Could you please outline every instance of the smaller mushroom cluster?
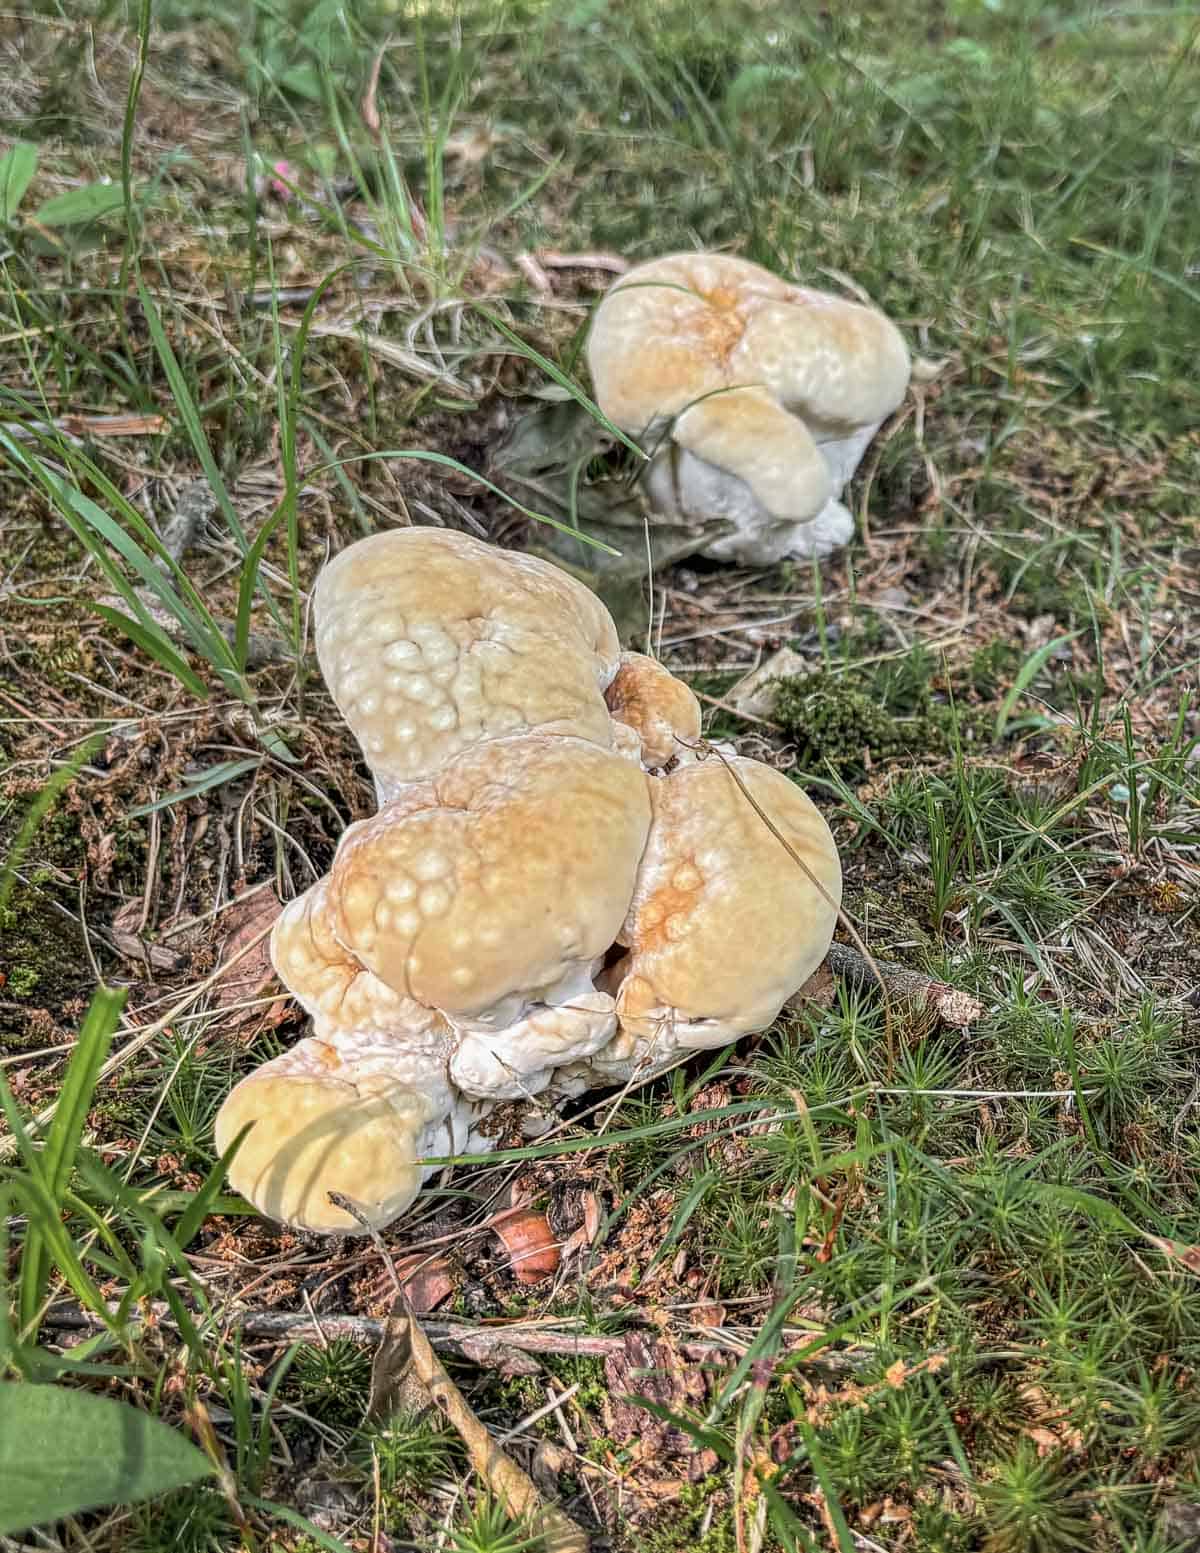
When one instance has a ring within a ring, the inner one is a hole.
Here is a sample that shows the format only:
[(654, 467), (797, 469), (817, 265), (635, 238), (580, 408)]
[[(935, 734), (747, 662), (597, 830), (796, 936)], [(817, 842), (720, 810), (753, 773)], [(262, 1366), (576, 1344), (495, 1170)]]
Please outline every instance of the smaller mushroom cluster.
[(737, 530), (705, 547), (712, 558), (760, 564), (827, 554), (853, 537), (853, 518), (839, 498), (875, 433), (902, 401), (910, 378), (910, 357), (900, 333), (880, 311), (789, 283), (753, 263), (723, 255), (693, 252), (654, 259), (631, 270), (611, 287), (594, 315), (587, 355), (598, 405), (613, 422), (653, 451), (643, 486), (650, 506), (660, 517), (697, 525), (717, 519), (731, 520)]
[(231, 1182), (268, 1216), (316, 1231), (355, 1232), (361, 1225), (328, 1195), (343, 1194), (371, 1225), (388, 1224), (408, 1208), (430, 1170), (424, 1157), (489, 1150), (488, 1115), (501, 1103), (531, 1099), (550, 1107), (593, 1086), (641, 1081), (686, 1051), (718, 1046), (768, 1025), (827, 952), (842, 886), (837, 851), (821, 814), (795, 784), (769, 766), (703, 746), (697, 699), (653, 659), (621, 651), (614, 623), (596, 596), (553, 565), (444, 530), (417, 528), (382, 533), (352, 545), (322, 571), (314, 592), (314, 620), (320, 668), (375, 777), (380, 810), (345, 831), (329, 874), (284, 909), (271, 938), (274, 967), (312, 1019), (312, 1034), (240, 1081), (222, 1105), (215, 1131), (222, 1152), (251, 1124), (231, 1165)]

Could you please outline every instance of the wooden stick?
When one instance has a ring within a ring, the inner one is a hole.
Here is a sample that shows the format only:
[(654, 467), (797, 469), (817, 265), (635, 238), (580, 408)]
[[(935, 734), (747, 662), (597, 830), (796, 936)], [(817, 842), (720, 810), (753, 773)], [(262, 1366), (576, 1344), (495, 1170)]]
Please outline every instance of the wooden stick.
[[(491, 1358), (501, 1358), (506, 1350), (567, 1357), (605, 1357), (625, 1352), (624, 1336), (582, 1335), (517, 1325), (489, 1328), (458, 1322), (424, 1320), (421, 1327), (434, 1349), (484, 1366)], [(231, 1315), (228, 1324), (247, 1338), (284, 1343), (293, 1341), (344, 1338), (366, 1344), (379, 1344), (388, 1334), (388, 1319), (348, 1314), (315, 1315), (303, 1312), (248, 1311)], [(105, 1324), (97, 1315), (74, 1306), (54, 1306), (46, 1313), (45, 1326), (62, 1330), (101, 1330)], [(678, 1345), (681, 1356), (695, 1364), (731, 1364), (741, 1355), (738, 1349), (713, 1343), (691, 1342)], [(805, 1362), (817, 1367), (841, 1370), (856, 1367), (845, 1354), (815, 1351)], [(154, 1302), (149, 1313), (154, 1325), (175, 1328), (169, 1307), (165, 1302)], [(796, 1334), (796, 1342), (811, 1344), (817, 1333)], [(131, 1329), (145, 1324), (140, 1320), (129, 1322)]]
[(835, 976), (860, 986), (881, 988), (885, 995), (904, 1002), (933, 1010), (946, 1025), (964, 1029), (981, 1017), (984, 1004), (970, 994), (896, 962), (869, 960), (852, 946), (836, 942), (831, 945), (827, 958), (828, 967)]

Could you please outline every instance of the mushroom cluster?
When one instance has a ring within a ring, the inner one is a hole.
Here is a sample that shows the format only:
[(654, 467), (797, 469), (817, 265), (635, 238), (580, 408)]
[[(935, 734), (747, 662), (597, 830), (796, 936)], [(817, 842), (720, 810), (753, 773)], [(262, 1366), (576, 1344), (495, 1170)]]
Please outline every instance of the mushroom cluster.
[(487, 1116), (501, 1103), (529, 1099), (552, 1107), (590, 1087), (647, 1078), (687, 1050), (713, 1047), (767, 1026), (826, 954), (842, 886), (837, 851), (821, 814), (793, 782), (768, 766), (703, 746), (696, 697), (651, 658), (621, 651), (614, 623), (595, 595), (548, 562), (500, 550), (457, 532), (415, 527), (383, 533), (351, 545), (320, 573), (313, 598), (320, 668), (375, 777), (380, 809), (344, 832), (329, 874), (286, 907), (272, 932), (272, 958), (279, 975), (312, 1018), (312, 1034), (243, 1079), (223, 1102), (215, 1132), (223, 1153), (251, 1122), (229, 1172), (233, 1185), (270, 1217), (312, 1230), (354, 1232), (362, 1226), (328, 1195), (343, 1194), (371, 1225), (385, 1225), (407, 1210), (428, 1173), (425, 1156), (488, 1150)]
[(586, 351), (598, 405), (611, 421), (653, 451), (643, 486), (652, 511), (673, 521), (696, 524), (726, 518), (737, 531), (715, 541), (702, 552), (716, 558), (766, 565), (786, 557), (823, 556), (853, 537), (853, 518), (839, 498), (877, 430), (904, 398), (912, 368), (900, 331), (876, 309), (791, 284), (749, 261), (721, 255), (694, 253), (658, 258), (629, 271), (610, 288), (596, 312)]

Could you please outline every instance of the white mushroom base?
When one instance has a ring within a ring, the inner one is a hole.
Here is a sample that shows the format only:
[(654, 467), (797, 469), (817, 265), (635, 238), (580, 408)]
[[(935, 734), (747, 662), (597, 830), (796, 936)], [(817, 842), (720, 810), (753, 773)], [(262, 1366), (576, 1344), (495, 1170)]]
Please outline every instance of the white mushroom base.
[(882, 422), (876, 422), (845, 436), (816, 437), (817, 445), (829, 472), (831, 497), (814, 517), (801, 523), (779, 520), (764, 507), (745, 481), (669, 441), (665, 443), (651, 461), (643, 477), (643, 491), (653, 512), (668, 520), (699, 524), (722, 518), (735, 524), (738, 532), (715, 541), (700, 552), (711, 559), (766, 566), (784, 559), (822, 558), (845, 546), (854, 536), (854, 519), (840, 498)]

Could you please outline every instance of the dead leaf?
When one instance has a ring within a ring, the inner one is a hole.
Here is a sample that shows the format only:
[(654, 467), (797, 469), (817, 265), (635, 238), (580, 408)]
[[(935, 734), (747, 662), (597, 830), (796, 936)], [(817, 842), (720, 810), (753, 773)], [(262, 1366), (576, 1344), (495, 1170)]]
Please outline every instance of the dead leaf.
[(531, 254), (527, 253), (521, 253), (516, 256), (513, 262), (529, 282), (535, 291), (545, 295), (554, 289), (548, 277)]
[(381, 121), (377, 104), (377, 94), (381, 68), (387, 45), (386, 43), (378, 48), (372, 62), (367, 84), (360, 106), (360, 113), (365, 126), (377, 144), (381, 143)]
[(118, 414), (110, 415), (91, 415), (70, 413), (61, 417), (57, 423), (62, 429), (75, 436), (109, 437), (157, 435), (164, 431), (167, 423), (163, 416), (157, 415)]
[(550, 250), (539, 250), (537, 257), (542, 265), (547, 268), (587, 268), (596, 269), (615, 274), (624, 274), (630, 267), (630, 262), (621, 256), (609, 253), (596, 252), (573, 254), (566, 254)]
[(493, 1218), (489, 1226), (501, 1241), (509, 1256), (511, 1268), (518, 1282), (526, 1284), (536, 1283), (557, 1271), (561, 1258), (560, 1246), (544, 1214), (528, 1208), (513, 1208)]
[(799, 1008), (807, 1004), (827, 1009), (833, 1007), (837, 994), (837, 983), (826, 962), (822, 962), (803, 985), (787, 1000), (787, 1007)]
[(570, 1469), (571, 1457), (563, 1448), (550, 1441), (543, 1440), (537, 1445), (531, 1462), (530, 1475), (542, 1494), (550, 1500), (561, 1496), (561, 1477)]
[(1192, 1273), (1200, 1275), (1200, 1246), (1187, 1244), (1151, 1235), (1147, 1237), (1154, 1246), (1170, 1259), (1178, 1263)]
[[(215, 986), (214, 1003), (223, 1008), (254, 998), (276, 979), (270, 956), (270, 928), (283, 909), (272, 886), (259, 886), (241, 894), (225, 913), (225, 925), (233, 928), (222, 944), (220, 958), (222, 964), (228, 963), (257, 938), (261, 939)], [(238, 1024), (253, 1016), (254, 1009), (240, 1009), (232, 1013), (232, 1024)]]
[(810, 672), (810, 661), (790, 648), (780, 649), (734, 685), (726, 694), (725, 699), (740, 712), (753, 717), (770, 718), (774, 711), (776, 681), (783, 677), (803, 677)]
[(415, 1313), (426, 1314), (435, 1310), (455, 1292), (456, 1284), (451, 1274), (450, 1264), (442, 1257), (432, 1259), (420, 1252), (396, 1260), (394, 1267), (396, 1276)]

